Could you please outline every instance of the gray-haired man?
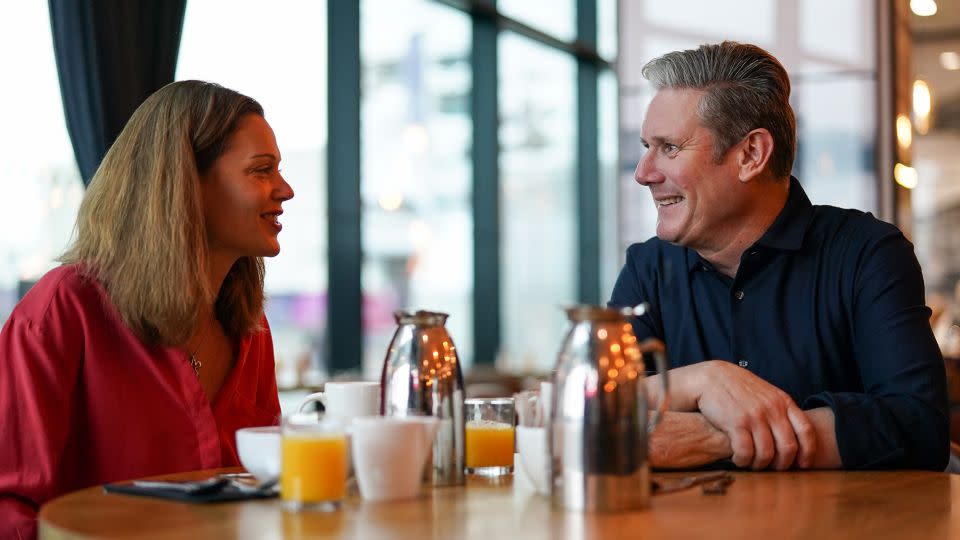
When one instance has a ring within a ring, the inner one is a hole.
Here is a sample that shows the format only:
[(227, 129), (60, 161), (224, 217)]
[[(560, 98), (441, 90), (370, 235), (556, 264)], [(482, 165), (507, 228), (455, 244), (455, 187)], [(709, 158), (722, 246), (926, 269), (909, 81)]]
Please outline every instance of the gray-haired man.
[(736, 465), (755, 468), (944, 468), (949, 450), (944, 365), (929, 325), (921, 273), (912, 246), (897, 229), (861, 211), (811, 205), (797, 180), (790, 176), (796, 145), (796, 123), (789, 103), (790, 83), (785, 70), (773, 56), (754, 45), (726, 42), (663, 55), (647, 64), (642, 73), (657, 89), (643, 122), (642, 139), (648, 150), (637, 165), (635, 179), (650, 189), (658, 211), (657, 238), (631, 246), (609, 303), (622, 306), (648, 301), (654, 309), (634, 324), (638, 337), (664, 340), (671, 362), (672, 412), (651, 439), (653, 465), (683, 467), (731, 458)]

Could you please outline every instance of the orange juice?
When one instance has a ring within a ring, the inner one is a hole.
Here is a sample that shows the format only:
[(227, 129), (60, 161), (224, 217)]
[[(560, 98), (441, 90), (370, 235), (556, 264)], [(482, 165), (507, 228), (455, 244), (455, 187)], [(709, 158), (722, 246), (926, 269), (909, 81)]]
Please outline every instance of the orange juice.
[(489, 421), (469, 421), (465, 427), (466, 451), (466, 468), (494, 467), (512, 467), (514, 455), (514, 427), (508, 424)]
[(285, 501), (293, 501), (304, 503), (335, 501), (342, 499), (345, 494), (348, 462), (346, 439), (342, 434), (286, 434), (282, 437), (281, 486), (281, 498)]

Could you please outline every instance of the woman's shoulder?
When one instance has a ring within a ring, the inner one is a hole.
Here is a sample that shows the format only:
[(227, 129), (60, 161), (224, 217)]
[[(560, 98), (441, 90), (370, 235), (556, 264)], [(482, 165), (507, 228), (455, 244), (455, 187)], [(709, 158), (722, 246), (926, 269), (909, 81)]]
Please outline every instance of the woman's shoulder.
[(23, 317), (38, 323), (53, 318), (61, 319), (65, 312), (85, 311), (91, 309), (102, 309), (105, 295), (101, 286), (80, 264), (65, 264), (49, 271), (34, 284), (15, 307), (11, 317)]

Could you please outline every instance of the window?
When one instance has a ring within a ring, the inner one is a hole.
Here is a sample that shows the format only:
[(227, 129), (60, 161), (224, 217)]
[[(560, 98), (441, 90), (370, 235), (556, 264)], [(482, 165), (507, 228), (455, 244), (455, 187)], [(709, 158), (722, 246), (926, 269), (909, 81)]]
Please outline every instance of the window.
[(505, 15), (531, 27), (565, 41), (573, 41), (576, 36), (576, 0), (497, 0), (496, 5), (497, 9)]
[(6, 202), (0, 225), (4, 232), (0, 237), (0, 323), (6, 320), (17, 301), (32, 283), (57, 264), (56, 259), (67, 246), (84, 191), (66, 127), (53, 49), (47, 2), (23, 2), (6, 5), (4, 9), (6, 19), (17, 23), (8, 25), (0, 35), (0, 48), (9, 52), (0, 56), (0, 72), (14, 75), (16, 84), (3, 84), (3, 99), (9, 105), (4, 112), (4, 129), (0, 130), (0, 198)]
[(421, 0), (365, 0), (361, 5), (361, 61), (362, 65), (361, 140), (362, 177), (361, 182), (363, 269), (363, 374), (368, 378), (378, 378), (387, 347), (396, 327), (392, 312), (400, 308), (442, 311), (450, 314), (447, 327), (465, 367), (470, 365), (473, 348), (472, 262), (473, 258), (470, 154), (472, 126), (468, 108), (471, 85), (469, 58), (471, 39), (470, 18), (458, 10)]
[(285, 204), (280, 256), (266, 260), (266, 312), (273, 334), (277, 365), (278, 384), (283, 388), (320, 382), (327, 376), (323, 352), (327, 312), (326, 180), (325, 175), (327, 142), (326, 3), (322, 1), (302, 0), (270, 4), (269, 9), (255, 0), (207, 0), (187, 3), (176, 79), (198, 79), (216, 82), (254, 98), (264, 107), (266, 119), (274, 129), (282, 156), (281, 171), (295, 191), (295, 198)]
[(576, 64), (573, 57), (512, 33), (504, 32), (499, 38), (501, 215), (501, 320), (502, 344), (498, 366), (513, 371), (547, 371), (552, 367), (567, 325), (563, 306), (575, 303), (577, 292), (577, 217), (575, 173), (576, 161)]

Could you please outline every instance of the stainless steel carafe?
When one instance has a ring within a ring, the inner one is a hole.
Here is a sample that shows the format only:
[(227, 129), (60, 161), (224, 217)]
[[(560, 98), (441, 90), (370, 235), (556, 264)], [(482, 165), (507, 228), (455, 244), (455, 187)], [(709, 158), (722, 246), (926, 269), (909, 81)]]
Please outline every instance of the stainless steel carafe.
[(634, 510), (647, 506), (650, 495), (650, 484), (647, 445), (648, 432), (655, 426), (667, 405), (666, 360), (662, 351), (651, 350), (662, 378), (662, 393), (653, 418), (648, 422), (647, 396), (644, 383), (645, 364), (640, 346), (627, 318), (635, 313), (631, 307), (625, 310), (590, 306), (577, 306), (566, 310), (571, 326), (563, 342), (554, 373), (551, 418), (548, 424), (548, 442), (550, 449), (551, 498), (554, 507), (567, 510), (618, 511)]
[(435, 486), (464, 485), (465, 448), (464, 441), (464, 389), (460, 365), (454, 344), (444, 325), (448, 316), (444, 313), (421, 311), (413, 313), (398, 310), (394, 315), (398, 325), (386, 355), (381, 381), (381, 413), (386, 416), (427, 415), (437, 417), (440, 423), (426, 471), (425, 480)]

